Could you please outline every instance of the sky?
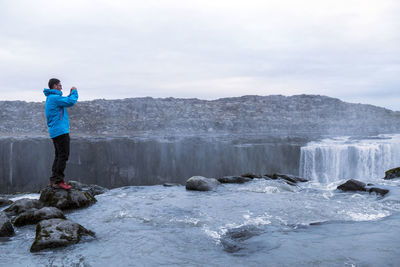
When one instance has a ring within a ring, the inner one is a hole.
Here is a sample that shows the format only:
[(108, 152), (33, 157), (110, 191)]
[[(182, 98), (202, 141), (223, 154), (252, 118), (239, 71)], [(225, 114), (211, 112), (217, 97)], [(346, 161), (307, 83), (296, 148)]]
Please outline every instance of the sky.
[(245, 1), (205, 0), (149, 0), (143, 1), (103, 0), (90, 1), (0, 0), (0, 100), (44, 101), (43, 88), (47, 88), (48, 79), (55, 77), (61, 80), (66, 95), (72, 86), (77, 86), (81, 100), (104, 99), (118, 99), (134, 97), (165, 97), (211, 99), (247, 95), (280, 95), (314, 94), (332, 96), (348, 102), (371, 104), (400, 111), (400, 10), (400, 0), (249, 0)]

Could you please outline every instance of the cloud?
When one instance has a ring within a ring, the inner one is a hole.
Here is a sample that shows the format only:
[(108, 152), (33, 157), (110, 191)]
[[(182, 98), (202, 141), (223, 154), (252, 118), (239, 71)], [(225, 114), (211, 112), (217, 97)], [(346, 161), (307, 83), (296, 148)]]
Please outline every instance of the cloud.
[(399, 3), (391, 0), (305, 1), (196, 1), (192, 0), (158, 1), (40, 1), (0, 1), (0, 87), (1, 99), (43, 100), (42, 90), (50, 77), (60, 77), (65, 87), (76, 85), (81, 90), (80, 95), (83, 100), (102, 98), (119, 98), (143, 96), (164, 97), (196, 97), (204, 99), (251, 94), (322, 94), (340, 98), (344, 100), (365, 99), (372, 104), (378, 103), (374, 94), (379, 96), (379, 104), (387, 102), (385, 106), (400, 110), (400, 106), (392, 101), (400, 84), (397, 77), (400, 61)]

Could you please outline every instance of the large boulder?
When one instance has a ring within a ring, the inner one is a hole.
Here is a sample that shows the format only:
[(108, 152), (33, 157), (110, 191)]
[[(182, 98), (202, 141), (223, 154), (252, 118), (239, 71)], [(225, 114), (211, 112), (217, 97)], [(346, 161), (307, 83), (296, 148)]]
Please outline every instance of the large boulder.
[(63, 213), (60, 209), (53, 207), (43, 207), (45, 208), (38, 209), (34, 209), (24, 212), (16, 217), (13, 221), (14, 225), (17, 226), (22, 226), (30, 224), (35, 224), (43, 220), (52, 219), (54, 218), (65, 219), (65, 217)]
[(14, 230), (10, 220), (7, 215), (3, 212), (0, 212), (0, 237), (9, 237), (14, 235)]
[(366, 184), (360, 181), (354, 179), (350, 179), (343, 184), (338, 186), (337, 189), (344, 191), (367, 191), (366, 188)]
[(79, 224), (67, 220), (59, 219), (51, 219), (47, 220), (44, 220), (38, 223), (36, 227), (36, 235), (35, 240), (30, 249), (31, 252), (36, 252), (45, 249), (68, 246), (68, 245), (75, 244), (79, 242), (82, 236), (90, 236), (94, 237), (95, 233), (85, 228)]
[(186, 183), (186, 189), (188, 190), (203, 191), (207, 191), (214, 190), (219, 184), (220, 186), (220, 182), (214, 178), (208, 178), (200, 176), (194, 176), (190, 178), (189, 178)]
[(221, 183), (229, 183), (240, 184), (251, 181), (252, 179), (247, 177), (239, 176), (226, 176), (216, 179)]
[(385, 177), (382, 179), (390, 180), (388, 179), (400, 178), (400, 167), (396, 167), (398, 168), (394, 168), (389, 170), (385, 172)]
[(86, 207), (96, 202), (96, 200), (90, 192), (86, 192), (74, 189), (67, 190), (61, 189), (55, 189), (49, 186), (41, 190), (40, 200), (47, 206), (52, 206), (62, 210), (69, 209), (74, 209), (79, 208)]
[(0, 207), (2, 207), (10, 205), (14, 202), (6, 198), (0, 197)]
[(45, 206), (44, 205), (41, 201), (34, 199), (25, 198), (17, 200), (15, 202), (11, 204), (8, 208), (4, 210), (8, 216), (15, 216), (32, 209), (40, 209)]
[(69, 181), (66, 183), (72, 186), (72, 189), (74, 189), (82, 191), (91, 193), (94, 196), (101, 194), (102, 194), (108, 191), (108, 189), (100, 186), (98, 185), (91, 184), (89, 185), (81, 183), (77, 181), (71, 181), (73, 180)]

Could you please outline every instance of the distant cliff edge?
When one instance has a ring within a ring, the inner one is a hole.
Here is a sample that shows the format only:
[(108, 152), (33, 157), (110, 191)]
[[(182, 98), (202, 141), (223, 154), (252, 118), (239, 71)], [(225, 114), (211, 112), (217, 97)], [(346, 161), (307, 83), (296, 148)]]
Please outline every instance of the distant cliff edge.
[[(386, 133), (400, 133), (400, 113), (372, 105), (347, 103), (335, 98), (317, 95), (306, 95), (284, 96), (280, 95), (262, 96), (251, 96), (223, 98), (215, 100), (184, 99), (176, 98), (133, 98), (118, 100), (104, 100), (80, 101), (73, 107), (69, 109), (71, 131), (74, 135), (95, 136), (125, 136), (145, 134), (163, 135), (208, 134), (260, 134), (278, 136), (297, 135), (302, 136), (313, 135), (370, 135)], [(6, 136), (23, 135), (48, 136), (44, 109), (45, 102), (0, 101), (0, 135)]]

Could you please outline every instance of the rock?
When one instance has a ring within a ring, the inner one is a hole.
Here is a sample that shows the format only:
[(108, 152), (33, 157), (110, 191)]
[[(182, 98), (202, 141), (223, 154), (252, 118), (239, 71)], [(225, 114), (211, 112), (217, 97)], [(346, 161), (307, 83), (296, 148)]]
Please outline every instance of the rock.
[(58, 208), (62, 210), (69, 209), (74, 209), (79, 208), (86, 207), (96, 202), (96, 200), (90, 192), (86, 191), (86, 192), (74, 189), (67, 190), (61, 189), (55, 189), (51, 187), (47, 187), (42, 190), (40, 197), (40, 200), (47, 206), (52, 206)]
[(390, 191), (387, 189), (385, 189), (373, 187), (366, 190), (370, 193), (374, 193), (373, 192), (377, 194), (379, 194), (383, 196), (387, 194)]
[(91, 193), (93, 196), (97, 195), (102, 194), (108, 191), (108, 189), (100, 186), (98, 185), (91, 184), (91, 185), (84, 184), (77, 181), (69, 181), (66, 183), (72, 186), (72, 189), (74, 189), (82, 191)]
[(54, 218), (65, 219), (65, 217), (61, 210), (57, 208), (53, 207), (43, 207), (45, 208), (38, 209), (34, 209), (24, 212), (16, 217), (13, 222), (15, 226), (22, 226), (30, 224), (35, 224), (43, 220), (52, 219)]
[(81, 237), (86, 235), (94, 237), (95, 233), (85, 228), (79, 224), (67, 220), (59, 219), (50, 219), (48, 220), (44, 220), (38, 223), (36, 227), (36, 235), (35, 240), (30, 249), (31, 252), (36, 252), (45, 249), (51, 248), (62, 247), (77, 243), (80, 241)]
[(247, 177), (239, 176), (226, 176), (216, 179), (221, 183), (231, 183), (240, 184), (251, 181), (252, 179)]
[(229, 252), (230, 253), (238, 252), (240, 250), (244, 248), (242, 242), (257, 235), (261, 234), (262, 231), (260, 229), (253, 225), (245, 225), (237, 228), (229, 229), (225, 234), (221, 236), (221, 243), (225, 251)]
[(272, 175), (272, 179), (282, 179), (288, 181), (292, 183), (302, 182), (306, 182), (310, 181), (304, 178), (303, 178), (288, 174), (277, 174), (277, 173)]
[(9, 237), (14, 235), (14, 230), (10, 220), (4, 212), (0, 212), (0, 237)]
[(14, 202), (6, 198), (0, 197), (0, 207), (8, 206), (9, 205), (13, 203)]
[(398, 168), (394, 168), (389, 170), (385, 172), (385, 177), (382, 179), (390, 180), (388, 179), (400, 178), (400, 167), (396, 167)]
[(262, 175), (251, 173), (244, 173), (246, 174), (242, 174), (241, 177), (245, 177), (253, 179), (254, 178), (262, 178)]
[(41, 201), (34, 199), (23, 198), (23, 199), (16, 200), (15, 202), (11, 204), (11, 206), (4, 210), (8, 216), (15, 216), (32, 209), (39, 209), (43, 207), (44, 205)]
[(360, 181), (352, 179), (350, 179), (343, 184), (338, 186), (337, 189), (344, 191), (366, 191), (366, 184)]
[(203, 191), (207, 191), (214, 190), (220, 183), (219, 181), (214, 178), (208, 178), (200, 176), (194, 176), (190, 178), (189, 178), (186, 183), (186, 189), (188, 190)]
[(182, 184), (174, 183), (164, 183), (163, 186), (166, 187), (180, 186)]

